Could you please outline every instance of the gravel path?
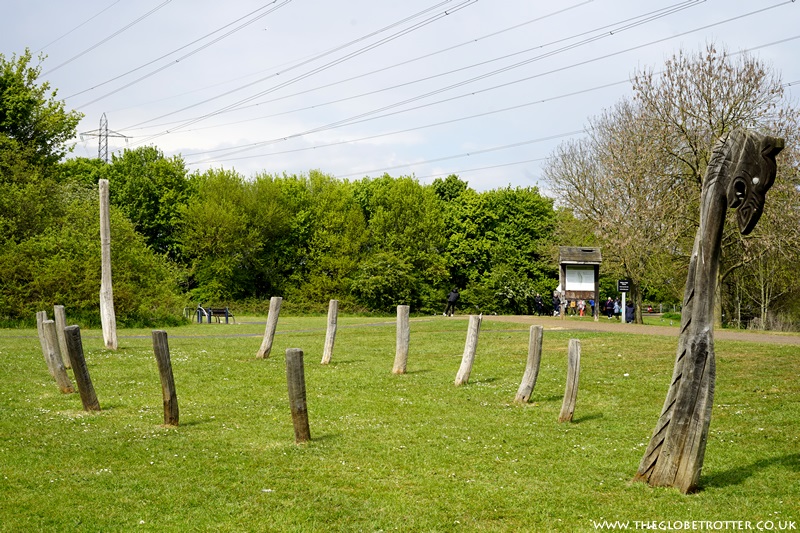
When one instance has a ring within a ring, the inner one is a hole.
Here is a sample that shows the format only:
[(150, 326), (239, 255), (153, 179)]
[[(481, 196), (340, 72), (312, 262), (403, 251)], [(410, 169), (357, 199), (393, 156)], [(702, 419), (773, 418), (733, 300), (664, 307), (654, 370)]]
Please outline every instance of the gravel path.
[[(484, 320), (534, 325), (542, 325), (545, 330), (569, 330), (600, 331), (678, 337), (679, 333), (679, 327), (625, 324), (602, 317), (596, 322), (589, 319), (576, 319), (569, 317), (562, 319), (555, 317), (529, 316), (508, 316), (484, 315)], [(715, 340), (724, 340), (791, 345), (800, 345), (800, 333), (761, 332), (719, 329), (715, 329), (714, 334)]]

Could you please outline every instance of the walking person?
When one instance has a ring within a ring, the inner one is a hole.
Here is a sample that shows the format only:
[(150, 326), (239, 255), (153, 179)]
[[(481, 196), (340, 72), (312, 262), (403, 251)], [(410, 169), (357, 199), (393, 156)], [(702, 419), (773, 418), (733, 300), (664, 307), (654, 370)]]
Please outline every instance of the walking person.
[(457, 288), (453, 288), (451, 292), (447, 295), (447, 303), (443, 316), (453, 316), (455, 309), (456, 304), (459, 299), (460, 295)]
[(534, 303), (535, 313), (537, 316), (541, 316), (543, 312), (544, 308), (544, 304), (541, 295), (537, 293), (534, 299)]

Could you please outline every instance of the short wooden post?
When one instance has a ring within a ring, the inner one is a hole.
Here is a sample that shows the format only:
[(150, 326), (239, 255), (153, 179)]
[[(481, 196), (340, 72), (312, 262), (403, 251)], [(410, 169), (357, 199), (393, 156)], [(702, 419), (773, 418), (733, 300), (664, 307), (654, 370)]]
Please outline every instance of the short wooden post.
[(55, 378), (55, 373), (52, 367), (52, 362), (48, 356), (48, 348), (43, 327), (43, 323), (48, 320), (46, 311), (38, 311), (36, 314), (37, 326), (37, 330), (43, 357), (48, 368), (49, 373)]
[(289, 400), (293, 423), (296, 443), (301, 443), (311, 440), (306, 400), (306, 390), (304, 374), (303, 350), (295, 348), (286, 349), (286, 369), (288, 392)]
[(110, 349), (115, 350), (118, 348), (115, 313), (113, 299), (111, 260), (111, 241), (109, 207), (109, 181), (105, 179), (99, 179), (100, 221), (101, 259), (101, 275), (100, 304), (101, 324), (105, 346)]
[(162, 330), (153, 330), (152, 335), (154, 352), (158, 367), (162, 390), (164, 414), (164, 425), (171, 426), (179, 426), (179, 411), (176, 391), (172, 369), (168, 343), (167, 332)]
[(580, 355), (581, 347), (579, 339), (570, 339), (568, 353), (568, 366), (567, 379), (564, 397), (561, 410), (558, 421), (561, 422), (567, 422), (572, 421), (577, 395), (579, 379)]
[(530, 326), (528, 357), (525, 371), (520, 385), (514, 401), (517, 403), (525, 403), (529, 401), (536, 383), (540, 366), (542, 349), (543, 327), (539, 325)]
[(480, 326), (482, 319), (482, 315), (471, 315), (470, 317), (465, 347), (460, 368), (455, 379), (455, 385), (459, 386), (468, 382), (475, 356), (478, 340)]
[(54, 317), (58, 339), (59, 348), (63, 359), (63, 363), (66, 368), (71, 368), (64, 330), (66, 326), (65, 307), (62, 305), (54, 305)]
[(396, 340), (396, 353), (392, 372), (395, 374), (406, 374), (410, 335), (410, 327), (409, 322), (410, 306), (406, 305), (397, 305)]
[(282, 301), (282, 297), (271, 297), (269, 309), (265, 331), (262, 343), (255, 357), (264, 359), (269, 358), (274, 338)]
[(50, 362), (50, 366), (53, 371), (53, 376), (62, 393), (73, 393), (74, 390), (65, 369), (59, 347), (56, 323), (51, 320), (47, 320), (42, 323), (46, 344), (46, 354)]
[(338, 312), (338, 300), (330, 300), (327, 319), (327, 327), (325, 344), (321, 364), (329, 364), (332, 358), (335, 339), (337, 330)]
[(76, 383), (79, 391), (83, 406), (85, 411), (101, 411), (100, 406), (86, 365), (79, 326), (73, 325), (65, 328), (65, 334)]

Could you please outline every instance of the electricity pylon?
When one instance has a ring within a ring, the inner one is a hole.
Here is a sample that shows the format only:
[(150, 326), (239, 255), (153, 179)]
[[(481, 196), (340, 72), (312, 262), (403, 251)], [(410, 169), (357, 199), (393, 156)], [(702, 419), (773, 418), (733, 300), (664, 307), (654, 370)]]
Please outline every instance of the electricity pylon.
[(115, 131), (109, 131), (108, 126), (108, 122), (105, 113), (103, 113), (100, 120), (100, 125), (99, 129), (86, 132), (80, 133), (80, 139), (84, 141), (84, 137), (92, 137), (96, 136), (99, 138), (98, 151), (98, 158), (106, 163), (109, 163), (108, 152), (108, 137), (125, 138), (127, 141), (128, 137)]

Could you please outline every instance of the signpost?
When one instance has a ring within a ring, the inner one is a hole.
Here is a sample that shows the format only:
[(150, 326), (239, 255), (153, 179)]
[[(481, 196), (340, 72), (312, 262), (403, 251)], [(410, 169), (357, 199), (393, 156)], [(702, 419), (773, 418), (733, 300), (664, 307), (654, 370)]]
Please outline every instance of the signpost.
[(630, 283), (629, 280), (617, 280), (617, 290), (622, 293), (621, 308), (621, 323), (627, 323), (626, 316), (626, 293), (629, 292)]

